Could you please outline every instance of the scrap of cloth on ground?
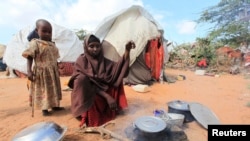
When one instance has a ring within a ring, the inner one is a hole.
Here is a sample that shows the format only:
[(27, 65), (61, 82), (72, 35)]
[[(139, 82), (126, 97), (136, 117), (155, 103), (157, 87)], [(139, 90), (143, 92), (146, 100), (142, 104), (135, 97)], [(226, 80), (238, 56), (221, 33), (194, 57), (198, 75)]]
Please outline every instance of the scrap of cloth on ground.
[[(127, 76), (129, 71), (129, 57), (123, 57), (117, 62), (112, 61), (104, 57), (104, 55), (101, 46), (101, 52), (97, 57), (93, 57), (87, 50), (89, 39), (91, 35), (87, 35), (84, 41), (84, 53), (79, 56), (75, 63), (74, 71), (68, 83), (69, 87), (73, 89), (71, 95), (71, 111), (74, 117), (81, 117), (81, 122), (80, 126), (84, 124), (88, 126), (99, 126), (115, 118), (119, 111), (127, 107), (128, 106), (127, 101), (124, 90), (123, 83), (123, 78)], [(103, 91), (107, 93), (117, 101), (118, 110), (112, 110), (109, 106), (105, 98), (97, 94), (99, 91)]]

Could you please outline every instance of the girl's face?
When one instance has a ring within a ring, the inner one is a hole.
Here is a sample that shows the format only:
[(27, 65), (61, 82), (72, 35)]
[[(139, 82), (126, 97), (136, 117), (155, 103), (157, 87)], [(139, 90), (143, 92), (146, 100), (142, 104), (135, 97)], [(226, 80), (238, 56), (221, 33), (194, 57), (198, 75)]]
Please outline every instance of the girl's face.
[(50, 41), (52, 40), (52, 28), (50, 24), (48, 23), (43, 23), (39, 24), (39, 25), (37, 29), (38, 34), (41, 40)]
[(98, 57), (101, 51), (101, 44), (98, 42), (90, 42), (92, 43), (88, 44), (87, 48), (87, 52), (90, 53), (88, 54), (95, 58)]

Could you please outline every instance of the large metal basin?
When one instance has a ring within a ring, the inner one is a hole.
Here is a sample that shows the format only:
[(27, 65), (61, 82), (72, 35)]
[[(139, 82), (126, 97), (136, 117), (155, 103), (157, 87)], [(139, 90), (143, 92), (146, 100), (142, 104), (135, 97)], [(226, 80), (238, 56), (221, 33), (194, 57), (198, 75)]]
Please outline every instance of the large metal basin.
[(55, 123), (51, 121), (47, 121), (49, 122), (43, 122), (37, 123), (22, 130), (13, 137), (12, 141), (62, 141), (62, 140), (64, 136), (66, 131), (67, 131), (67, 127), (62, 127)]

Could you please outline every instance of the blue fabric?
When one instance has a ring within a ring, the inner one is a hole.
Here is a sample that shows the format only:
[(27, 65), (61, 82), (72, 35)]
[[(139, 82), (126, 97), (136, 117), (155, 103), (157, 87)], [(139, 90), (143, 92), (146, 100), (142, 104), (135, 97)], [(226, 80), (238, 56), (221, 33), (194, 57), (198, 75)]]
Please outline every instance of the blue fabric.
[(7, 65), (3, 63), (2, 58), (0, 60), (0, 71), (6, 71), (6, 69)]
[(35, 30), (35, 28), (32, 32), (31, 31), (27, 37), (28, 41), (30, 41), (35, 38), (38, 39), (39, 37), (39, 36)]

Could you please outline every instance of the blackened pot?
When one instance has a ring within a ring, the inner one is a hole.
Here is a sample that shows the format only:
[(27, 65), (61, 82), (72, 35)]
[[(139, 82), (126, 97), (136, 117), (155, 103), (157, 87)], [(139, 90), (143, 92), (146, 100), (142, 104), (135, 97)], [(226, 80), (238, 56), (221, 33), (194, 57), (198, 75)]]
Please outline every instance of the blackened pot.
[(191, 122), (195, 120), (195, 119), (191, 113), (189, 109), (189, 104), (186, 102), (178, 100), (174, 100), (176, 101), (171, 101), (167, 103), (168, 107), (168, 112), (171, 113), (183, 114), (185, 116), (184, 121), (184, 123)]

